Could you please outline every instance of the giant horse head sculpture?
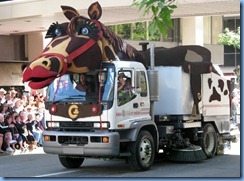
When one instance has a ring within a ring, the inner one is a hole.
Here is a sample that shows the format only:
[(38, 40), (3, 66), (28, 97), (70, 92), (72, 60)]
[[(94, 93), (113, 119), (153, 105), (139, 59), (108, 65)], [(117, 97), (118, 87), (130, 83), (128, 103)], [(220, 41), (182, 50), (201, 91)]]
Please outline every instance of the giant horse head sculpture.
[(79, 15), (78, 11), (71, 7), (67, 6), (61, 6), (64, 14), (70, 21), (62, 24), (54, 23), (52, 24), (46, 34), (46, 38), (52, 38), (52, 40), (39, 56), (33, 61), (30, 64), (22, 66), (23, 74), (23, 82), (29, 82), (29, 86), (34, 89), (39, 89), (49, 85), (53, 82), (55, 78), (59, 77), (67, 73), (81, 73), (86, 72), (100, 67), (101, 61), (106, 61), (115, 60), (121, 58), (128, 60), (133, 59), (142, 62), (146, 67), (143, 57), (139, 54), (135, 48), (129, 45), (111, 31), (104, 25), (99, 20), (102, 14), (102, 9), (98, 2), (89, 5), (88, 12), (89, 18)]

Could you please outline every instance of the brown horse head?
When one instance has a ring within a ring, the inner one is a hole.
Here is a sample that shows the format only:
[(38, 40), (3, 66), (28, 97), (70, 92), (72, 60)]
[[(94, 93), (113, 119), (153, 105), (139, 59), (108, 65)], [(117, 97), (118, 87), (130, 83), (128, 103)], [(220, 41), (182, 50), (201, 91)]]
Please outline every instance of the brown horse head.
[(54, 81), (54, 79), (67, 73), (83, 73), (100, 67), (101, 62), (105, 61), (118, 59), (119, 55), (126, 59), (134, 59), (140, 56), (134, 48), (126, 44), (122, 39), (111, 32), (108, 28), (98, 21), (102, 14), (102, 9), (98, 2), (89, 5), (88, 12), (89, 18), (81, 16), (79, 14), (74, 8), (67, 6), (61, 6), (64, 14), (68, 18), (69, 22), (60, 24), (56, 23), (52, 24), (46, 34), (46, 38), (53, 38), (49, 44), (37, 58), (29, 64), (22, 66), (23, 72), (23, 82), (29, 82), (29, 86), (34, 89), (39, 89), (49, 85)]

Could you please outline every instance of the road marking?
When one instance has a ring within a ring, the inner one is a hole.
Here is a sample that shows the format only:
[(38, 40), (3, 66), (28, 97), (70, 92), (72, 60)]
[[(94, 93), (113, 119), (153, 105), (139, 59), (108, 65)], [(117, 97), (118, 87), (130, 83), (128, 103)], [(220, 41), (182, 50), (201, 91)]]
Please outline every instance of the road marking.
[(43, 175), (33, 176), (36, 177), (47, 177), (57, 175), (71, 173), (79, 171), (77, 170), (71, 170), (73, 171), (68, 171), (62, 172), (52, 173)]

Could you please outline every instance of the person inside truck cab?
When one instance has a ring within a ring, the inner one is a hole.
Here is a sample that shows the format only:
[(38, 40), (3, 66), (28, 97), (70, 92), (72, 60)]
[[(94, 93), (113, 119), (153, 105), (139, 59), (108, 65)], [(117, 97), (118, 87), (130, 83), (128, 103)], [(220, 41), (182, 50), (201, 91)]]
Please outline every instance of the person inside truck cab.
[(91, 82), (90, 84), (87, 80), (87, 75), (85, 74), (80, 74), (78, 83), (77, 84), (76, 89), (82, 92), (86, 92), (90, 93), (92, 91), (92, 87)]
[(118, 77), (118, 105), (120, 106), (125, 104), (135, 98), (135, 96), (132, 92), (131, 79), (124, 74), (125, 73), (120, 73)]
[(131, 88), (131, 84), (129, 78), (126, 77), (124, 73), (120, 73), (118, 79), (118, 92), (122, 90), (130, 90)]

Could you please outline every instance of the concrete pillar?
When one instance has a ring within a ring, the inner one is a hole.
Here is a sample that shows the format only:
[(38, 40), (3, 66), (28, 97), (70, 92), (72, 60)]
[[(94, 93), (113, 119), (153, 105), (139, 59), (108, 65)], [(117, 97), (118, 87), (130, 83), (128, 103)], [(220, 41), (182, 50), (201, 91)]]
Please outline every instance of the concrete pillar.
[(204, 42), (203, 25), (203, 18), (202, 16), (198, 16), (196, 17), (192, 17), (182, 18), (182, 45), (199, 45), (203, 46)]
[(37, 56), (41, 54), (44, 47), (44, 37), (43, 33), (39, 32), (37, 33), (32, 33), (27, 35), (27, 48), (28, 60), (29, 62), (34, 60)]
[[(33, 61), (36, 57), (40, 55), (45, 47), (46, 47), (51, 40), (49, 37), (49, 39), (45, 39), (46, 32), (36, 32), (38, 33), (33, 33), (26, 35), (26, 42), (27, 50), (28, 60), (29, 62)], [(24, 83), (25, 91), (31, 93), (32, 91), (32, 90), (28, 85), (28, 83)], [(45, 93), (44, 89), (40, 89), (36, 91), (39, 93), (41, 93), (45, 95)]]

